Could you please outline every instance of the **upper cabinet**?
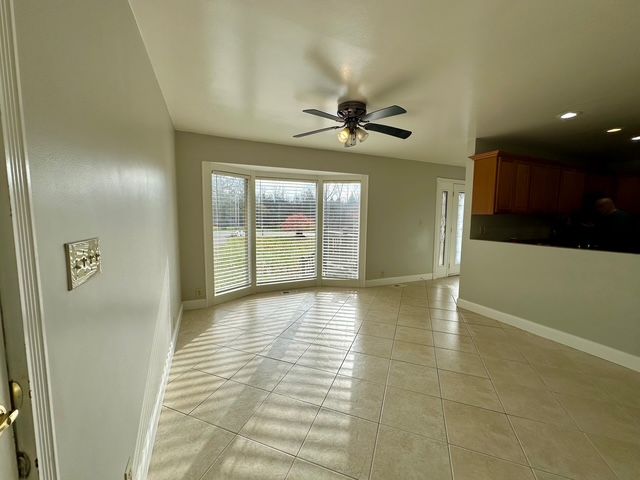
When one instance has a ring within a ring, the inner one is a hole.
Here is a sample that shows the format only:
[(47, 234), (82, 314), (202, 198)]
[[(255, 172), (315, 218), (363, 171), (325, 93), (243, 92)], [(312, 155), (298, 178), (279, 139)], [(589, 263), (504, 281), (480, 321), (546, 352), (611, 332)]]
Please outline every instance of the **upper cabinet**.
[(630, 213), (640, 213), (640, 177), (622, 177), (618, 179), (608, 175), (589, 173), (584, 170), (557, 165), (545, 160), (515, 155), (500, 150), (471, 156), (474, 161), (474, 176), (471, 214), (489, 215), (502, 213), (519, 214), (569, 214), (581, 209), (586, 195), (598, 195), (609, 196), (615, 200), (618, 207)]

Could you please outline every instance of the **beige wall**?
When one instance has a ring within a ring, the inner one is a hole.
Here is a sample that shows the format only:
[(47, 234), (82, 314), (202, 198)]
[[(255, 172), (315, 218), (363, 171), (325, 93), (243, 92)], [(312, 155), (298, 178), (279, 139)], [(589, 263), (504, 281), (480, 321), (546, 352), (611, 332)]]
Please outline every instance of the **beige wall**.
[[(464, 168), (437, 164), (355, 154), (351, 152), (344, 153), (229, 139), (190, 133), (176, 132), (176, 151), (181, 260), (182, 295), (184, 300), (194, 299), (196, 288), (205, 289), (205, 276), (201, 181), (201, 165), (203, 161), (262, 165), (369, 175), (368, 219), (366, 273), (367, 279), (390, 277), (432, 272), (433, 241), (436, 177), (464, 179)], [(334, 135), (327, 134), (327, 142), (337, 141)]]
[[(28, 160), (29, 161), (56, 439), (61, 480), (121, 480), (128, 458), (133, 455), (141, 416), (148, 422), (148, 414), (142, 415), (145, 386), (156, 393), (170, 340), (172, 320), (176, 318), (180, 305), (173, 128), (127, 0), (55, 1), (23, 0), (14, 2)], [(99, 236), (102, 250), (103, 272), (74, 291), (67, 292), (63, 243)]]
[[(466, 227), (461, 274), (460, 298), (605, 345), (635, 355), (640, 355), (640, 255), (626, 254), (471, 240)], [(467, 191), (471, 192), (473, 175), (473, 161), (467, 161)], [(466, 224), (468, 228), (470, 210), (467, 209)]]

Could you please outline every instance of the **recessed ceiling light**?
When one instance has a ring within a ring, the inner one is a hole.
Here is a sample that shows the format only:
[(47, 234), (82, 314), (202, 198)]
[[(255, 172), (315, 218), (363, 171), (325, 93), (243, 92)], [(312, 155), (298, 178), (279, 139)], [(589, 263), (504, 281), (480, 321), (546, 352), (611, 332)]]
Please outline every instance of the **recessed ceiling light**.
[(581, 113), (579, 112), (569, 111), (559, 115), (559, 118), (565, 120), (572, 119), (576, 117)]
[(631, 140), (634, 141), (640, 141), (640, 136), (634, 136), (636, 137), (632, 137)]
[(623, 128), (619, 128), (615, 127), (617, 128), (612, 128), (605, 131), (608, 133), (616, 133), (621, 131), (622, 129)]

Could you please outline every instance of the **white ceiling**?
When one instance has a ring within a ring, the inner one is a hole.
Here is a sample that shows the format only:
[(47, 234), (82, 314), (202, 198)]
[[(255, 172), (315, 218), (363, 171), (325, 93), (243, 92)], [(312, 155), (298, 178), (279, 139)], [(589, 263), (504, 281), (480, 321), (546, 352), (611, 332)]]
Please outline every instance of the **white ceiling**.
[[(348, 151), (440, 163), (463, 164), (477, 137), (495, 137), (524, 142), (536, 142), (575, 152), (637, 148), (628, 139), (640, 133), (640, 0), (383, 0), (130, 0), (176, 129), (237, 138), (325, 149), (342, 149), (333, 131), (295, 140), (291, 135), (332, 125), (331, 121), (301, 113), (303, 108), (318, 108), (335, 114), (338, 99), (366, 99), (370, 111), (396, 103), (408, 109), (408, 114), (378, 121), (415, 132), (407, 141), (372, 132), (367, 142)], [(567, 110), (578, 110), (585, 113), (574, 121), (559, 121), (555, 115)], [(616, 126), (626, 127), (621, 134), (606, 136), (602, 130)]]

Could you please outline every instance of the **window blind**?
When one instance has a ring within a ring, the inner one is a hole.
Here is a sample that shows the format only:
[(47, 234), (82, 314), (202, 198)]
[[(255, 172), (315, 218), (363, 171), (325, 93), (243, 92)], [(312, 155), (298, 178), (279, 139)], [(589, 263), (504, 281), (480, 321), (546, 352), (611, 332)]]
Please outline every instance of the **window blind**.
[(358, 279), (359, 275), (360, 221), (361, 186), (360, 182), (324, 182), (323, 211), (322, 270), (323, 279)]
[(316, 235), (317, 187), (316, 182), (280, 179), (259, 179), (255, 179), (256, 222), (256, 284), (259, 285), (315, 279), (316, 275)]
[(212, 173), (213, 246), (214, 268), (214, 295), (218, 295), (245, 287), (250, 285), (251, 281), (249, 262), (249, 246), (247, 217), (248, 189), (248, 179), (243, 177), (228, 174)]

